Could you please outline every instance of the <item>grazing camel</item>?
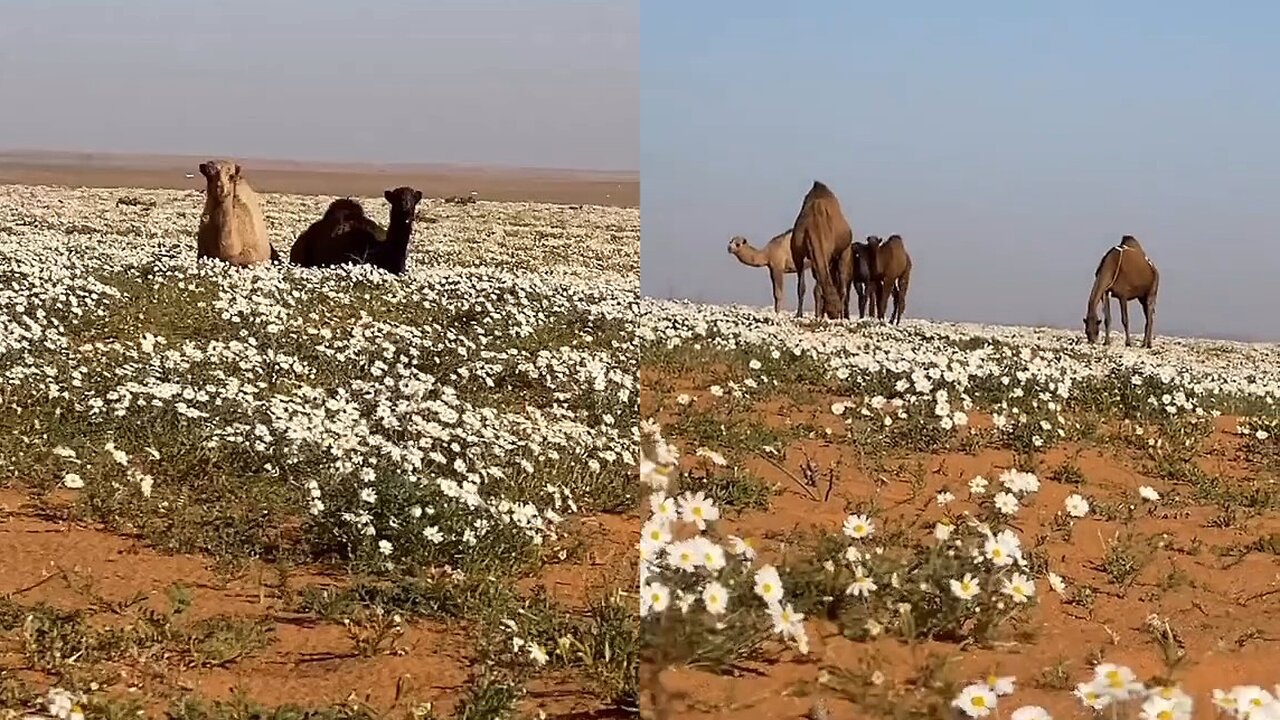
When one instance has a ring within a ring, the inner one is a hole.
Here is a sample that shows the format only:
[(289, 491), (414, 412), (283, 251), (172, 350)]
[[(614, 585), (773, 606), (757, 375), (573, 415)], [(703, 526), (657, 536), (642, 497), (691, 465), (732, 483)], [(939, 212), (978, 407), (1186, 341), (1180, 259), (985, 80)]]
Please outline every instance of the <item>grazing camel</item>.
[(332, 202), (322, 218), (314, 223), (301, 234), (291, 249), (290, 262), (306, 267), (328, 267), (346, 264), (372, 264), (394, 274), (404, 273), (416, 205), (421, 199), (422, 193), (406, 186), (384, 192), (385, 199), (391, 204), (390, 221), (386, 230), (365, 215), (362, 207), (356, 200), (340, 199)]
[(200, 172), (206, 179), (206, 201), (197, 233), (197, 257), (210, 257), (222, 260), (234, 266), (242, 267), (268, 261), (277, 262), (279, 256), (269, 241), (259, 198), (244, 178), (239, 164), (225, 161), (212, 160), (199, 165)]
[[(819, 314), (831, 319), (840, 318), (846, 306), (840, 292), (844, 286), (840, 257), (852, 244), (852, 231), (842, 212), (838, 199), (828, 187), (819, 181), (815, 181), (803, 201), (792, 230), (791, 248), (794, 266), (802, 269), (807, 261), (819, 287), (823, 301)], [(797, 318), (803, 314), (803, 292), (798, 294)]]
[(875, 236), (868, 237), (870, 273), (869, 283), (874, 316), (883, 321), (888, 307), (888, 300), (892, 294), (894, 307), (890, 322), (898, 325), (904, 313), (912, 266), (912, 261), (902, 238), (896, 234), (883, 241)]
[(1096, 313), (1097, 305), (1102, 301), (1105, 326), (1104, 345), (1109, 345), (1111, 328), (1110, 297), (1116, 298), (1119, 302), (1126, 347), (1132, 347), (1127, 302), (1137, 299), (1143, 308), (1145, 321), (1143, 348), (1151, 348), (1153, 335), (1159, 279), (1159, 272), (1134, 236), (1125, 235), (1119, 244), (1109, 249), (1095, 270), (1095, 280), (1091, 289), (1084, 325), (1087, 341), (1092, 344), (1097, 342), (1099, 320)]
[[(743, 264), (752, 267), (768, 267), (771, 282), (775, 313), (782, 312), (785, 274), (797, 274), (798, 294), (805, 295), (805, 276), (803, 272), (797, 272), (791, 252), (790, 243), (792, 231), (788, 230), (771, 238), (762, 249), (754, 248), (744, 236), (735, 236), (729, 241), (728, 252), (736, 257)], [(814, 303), (817, 308), (820, 303), (820, 287), (814, 286)]]

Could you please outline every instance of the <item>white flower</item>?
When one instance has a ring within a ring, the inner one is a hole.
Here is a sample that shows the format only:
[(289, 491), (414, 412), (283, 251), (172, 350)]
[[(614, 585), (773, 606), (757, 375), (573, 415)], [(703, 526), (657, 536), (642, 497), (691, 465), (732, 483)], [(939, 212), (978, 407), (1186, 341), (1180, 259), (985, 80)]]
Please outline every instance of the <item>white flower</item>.
[(1104, 693), (1097, 687), (1095, 682), (1090, 682), (1086, 683), (1079, 683), (1073, 693), (1085, 706), (1093, 710), (1100, 710), (1111, 704), (1113, 698), (1109, 695)]
[(944, 542), (951, 536), (954, 530), (954, 526), (948, 523), (938, 522), (935, 526), (933, 534), (937, 540)]
[(687, 522), (691, 522), (700, 530), (705, 530), (708, 522), (716, 521), (720, 516), (719, 510), (706, 497), (702, 491), (695, 494), (685, 493), (679, 498), (680, 518)]
[(1118, 701), (1124, 701), (1144, 691), (1142, 684), (1136, 680), (1136, 676), (1130, 668), (1110, 663), (1100, 663), (1095, 669), (1095, 686), (1098, 691)]
[(988, 482), (983, 476), (977, 476), (968, 482), (969, 492), (973, 495), (980, 495), (984, 493), (988, 486)]
[(997, 697), (985, 683), (975, 683), (964, 688), (959, 695), (951, 704), (969, 717), (974, 718), (987, 717), (992, 713), (997, 704)]
[(702, 565), (703, 557), (702, 549), (696, 541), (691, 539), (673, 542), (666, 546), (666, 562), (670, 567), (687, 572), (692, 572)]
[(866, 515), (860, 514), (852, 514), (843, 522), (843, 530), (844, 534), (853, 539), (862, 539), (871, 535), (874, 531), (874, 526), (872, 522)]
[(1011, 695), (1015, 690), (1015, 684), (1016, 678), (1012, 676), (1003, 676), (991, 675), (984, 679), (988, 687), (998, 696), (1004, 696)]
[(1012, 515), (1017, 513), (1019, 509), (1019, 504), (1017, 498), (1012, 493), (1004, 492), (999, 492), (993, 498), (993, 502), (996, 508), (1003, 514), (1008, 515)]
[(861, 566), (855, 569), (855, 578), (846, 590), (846, 594), (858, 597), (867, 597), (869, 594), (877, 589), (876, 583), (869, 578), (865, 576), (865, 571)]
[(1143, 485), (1139, 487), (1138, 490), (1140, 497), (1151, 502), (1158, 502), (1160, 499), (1160, 495), (1153, 487)]
[(722, 466), (726, 466), (727, 462), (721, 454), (704, 447), (701, 447), (696, 452), (697, 456), (706, 458), (712, 461), (715, 465)]
[(1050, 571), (1047, 575), (1048, 582), (1052, 590), (1059, 595), (1065, 595), (1066, 589), (1064, 578)]
[(831, 411), (834, 415), (839, 416), (843, 415), (847, 408), (846, 403), (840, 402), (836, 402), (831, 405)]
[(783, 596), (782, 584), (776, 568), (772, 565), (765, 565), (756, 571), (754, 578), (754, 590), (758, 596), (768, 604), (776, 604), (780, 602)]
[(550, 658), (539, 644), (530, 642), (527, 647), (530, 657), (536, 665), (541, 666), (545, 665)]
[(676, 400), (679, 405), (683, 406), (687, 406), (692, 400), (691, 396), (684, 393), (682, 393), (677, 396)]
[(1002, 592), (1010, 596), (1018, 603), (1024, 603), (1032, 597), (1035, 591), (1034, 584), (1028, 577), (1020, 573), (1014, 573), (1001, 581), (1003, 582)]
[(936, 503), (940, 506), (945, 506), (954, 501), (955, 499), (955, 495), (948, 491), (941, 491), (936, 496)]
[(1052, 720), (1052, 716), (1043, 708), (1039, 706), (1023, 706), (1011, 712), (1010, 720)]
[(85, 485), (84, 480), (77, 473), (68, 473), (63, 477), (62, 486), (72, 489), (82, 489)]
[(754, 560), (756, 556), (756, 552), (749, 540), (733, 535), (729, 535), (729, 542), (730, 552), (748, 561)]
[(977, 595), (980, 591), (980, 586), (979, 581), (967, 572), (964, 577), (959, 580), (953, 579), (949, 581), (950, 588), (953, 594), (961, 600), (966, 601), (971, 599)]
[(1068, 515), (1077, 518), (1081, 518), (1088, 514), (1089, 510), (1089, 504), (1086, 499), (1078, 494), (1071, 494), (1064, 500), (1064, 506)]
[(665, 522), (673, 522), (679, 517), (675, 500), (661, 491), (656, 491), (650, 495), (650, 507), (653, 517)]
[(728, 592), (726, 588), (718, 582), (713, 580), (707, 583), (701, 594), (704, 605), (709, 613), (713, 615), (721, 615), (726, 611), (727, 607)]
[[(995, 566), (1002, 567), (1011, 565), (1018, 559), (1020, 552), (1016, 538), (1012, 533), (1006, 530), (998, 536), (988, 536), (984, 543), (983, 551), (988, 560)], [(1012, 537), (1013, 543), (1009, 542)]]
[(643, 587), (641, 591), (640, 608), (640, 615), (646, 616), (652, 613), (661, 613), (669, 606), (671, 598), (670, 590), (660, 582), (654, 581)]
[(385, 539), (383, 539), (378, 541), (378, 548), (380, 553), (385, 556), (390, 556), (393, 550), (393, 546), (391, 542)]

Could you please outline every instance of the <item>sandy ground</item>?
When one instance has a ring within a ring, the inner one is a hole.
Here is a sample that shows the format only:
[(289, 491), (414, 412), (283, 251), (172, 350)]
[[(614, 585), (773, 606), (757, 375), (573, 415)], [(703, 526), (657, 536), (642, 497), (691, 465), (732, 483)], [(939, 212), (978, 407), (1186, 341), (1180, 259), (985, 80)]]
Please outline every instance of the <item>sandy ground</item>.
[[(367, 197), (380, 195), (386, 189), (406, 185), (419, 189), (428, 197), (466, 196), (475, 192), (477, 199), (634, 207), (639, 205), (639, 173), (513, 168), (482, 168), (442, 165), (361, 165), (236, 158), (241, 164), (255, 189), (264, 192)], [(0, 152), (0, 184), (50, 185), (76, 187), (126, 187), (203, 190), (204, 184), (197, 170), (198, 163), (211, 158), (192, 156), (117, 155), (86, 153)]]
[[(1165, 670), (1161, 652), (1146, 624), (1152, 614), (1170, 623), (1185, 654), (1175, 676), (1206, 712), (1210, 690), (1252, 683), (1270, 688), (1275, 681), (1280, 644), (1280, 562), (1268, 543), (1280, 538), (1280, 516), (1272, 508), (1250, 513), (1236, 508), (1233, 522), (1223, 522), (1220, 507), (1191, 497), (1188, 488), (1153, 475), (1138, 452), (1103, 441), (1059, 445), (1040, 456), (1041, 498), (1018, 524), (1026, 539), (1050, 534), (1051, 521), (1069, 492), (1085, 492), (1100, 505), (1119, 507), (1135, 502), (1139, 485), (1151, 485), (1178, 503), (1137, 507), (1133, 520), (1092, 516), (1078, 522), (1068, 541), (1054, 534), (1039, 551), (1069, 585), (1067, 596), (1059, 596), (1038, 580), (1039, 605), (1031, 623), (988, 647), (932, 642), (914, 644), (886, 637), (870, 641), (849, 639), (836, 624), (818, 616), (807, 620), (813, 648), (807, 657), (776, 646), (721, 673), (693, 667), (671, 668), (660, 675), (675, 718), (758, 720), (878, 717), (885, 707), (896, 706), (906, 718), (930, 696), (946, 695), (942, 680), (963, 685), (992, 674), (1017, 676), (1019, 689), (1013, 706), (1039, 703), (1057, 717), (1084, 717), (1070, 693), (1100, 659), (1131, 666), (1143, 681)], [(977, 474), (990, 478), (1019, 463), (1012, 451), (981, 447), (966, 452), (902, 453), (876, 469), (846, 440), (802, 436), (791, 429), (816, 426), (839, 432), (843, 426), (828, 408), (839, 396), (819, 393), (806, 399), (762, 401), (750, 410), (751, 417), (791, 437), (778, 466), (744, 448), (717, 447), (747, 455), (742, 467), (776, 490), (766, 511), (727, 508), (720, 531), (751, 539), (756, 547), (776, 548), (798, 531), (838, 534), (849, 508), (873, 503), (885, 509), (875, 520), (882, 525), (920, 523), (926, 532), (943, 512), (931, 501), (941, 489), (956, 490)], [(688, 412), (728, 420), (706, 388), (723, 379), (714, 375), (674, 375), (641, 367), (641, 414), (672, 428)], [(1268, 469), (1242, 451), (1234, 417), (1222, 417), (1202, 446), (1195, 465), (1237, 491), (1267, 492), (1273, 482)], [(1131, 532), (1152, 542), (1131, 587), (1117, 588), (1099, 566), (1109, 544)], [(814, 497), (796, 482), (808, 457), (820, 466), (840, 468), (829, 497)], [(707, 440), (669, 431), (666, 438), (688, 453), (681, 464), (692, 465), (692, 450)], [(1078, 486), (1052, 480), (1054, 468), (1074, 462), (1085, 480)], [(654, 394), (655, 385), (691, 395), (687, 409)], [(878, 685), (852, 686), (838, 678), (845, 671), (863, 683), (873, 670), (883, 673)], [(1068, 601), (1075, 588), (1090, 588), (1090, 603)], [(877, 706), (873, 697), (899, 698)], [(912, 488), (917, 469), (924, 485)]]

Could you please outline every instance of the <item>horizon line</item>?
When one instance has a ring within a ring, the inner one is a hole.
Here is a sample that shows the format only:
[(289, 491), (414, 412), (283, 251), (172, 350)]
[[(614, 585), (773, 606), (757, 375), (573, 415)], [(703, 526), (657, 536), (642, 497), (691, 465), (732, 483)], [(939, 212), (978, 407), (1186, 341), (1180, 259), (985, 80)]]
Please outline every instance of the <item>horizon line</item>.
[[(481, 174), (489, 172), (510, 172), (532, 174), (547, 174), (620, 180), (624, 182), (639, 182), (640, 169), (610, 169), (418, 161), (383, 162), (373, 161), (350, 161), (313, 158), (259, 157), (250, 155), (111, 151), (105, 150), (32, 148), (26, 147), (0, 147), (0, 160), (19, 161), (39, 161), (43, 159), (84, 159), (84, 155), (96, 159), (132, 160), (157, 162), (186, 160), (233, 159), (248, 164), (318, 165), (322, 168), (312, 168), (312, 172), (323, 172), (365, 169), (374, 171), (385, 170), (414, 170), (445, 171)], [(329, 166), (335, 170), (327, 170), (322, 166)]]

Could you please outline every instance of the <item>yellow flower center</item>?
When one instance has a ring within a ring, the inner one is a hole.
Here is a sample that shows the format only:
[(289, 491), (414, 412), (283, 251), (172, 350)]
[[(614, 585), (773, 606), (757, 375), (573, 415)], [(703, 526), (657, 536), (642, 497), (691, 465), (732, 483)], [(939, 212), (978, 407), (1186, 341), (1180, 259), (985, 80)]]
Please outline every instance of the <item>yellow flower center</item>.
[(986, 706), (985, 698), (979, 695), (973, 697), (971, 703), (974, 707), (979, 708), (985, 708)]
[(1249, 704), (1254, 707), (1262, 707), (1263, 703), (1261, 699), (1257, 697), (1250, 699)]
[(773, 586), (769, 583), (764, 583), (762, 586), (762, 592), (765, 594), (770, 594), (773, 590)]
[(992, 558), (996, 559), (1002, 558), (1003, 554), (1002, 550), (997, 546), (992, 552)]
[(1174, 714), (1169, 710), (1163, 710), (1158, 712), (1156, 716), (1157, 720), (1173, 720)]
[(655, 592), (651, 594), (651, 603), (657, 604), (661, 599), (661, 595)]
[(701, 518), (703, 514), (703, 511), (701, 507), (695, 507), (691, 510), (691, 514), (697, 517)]

